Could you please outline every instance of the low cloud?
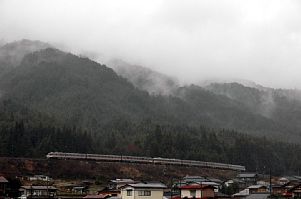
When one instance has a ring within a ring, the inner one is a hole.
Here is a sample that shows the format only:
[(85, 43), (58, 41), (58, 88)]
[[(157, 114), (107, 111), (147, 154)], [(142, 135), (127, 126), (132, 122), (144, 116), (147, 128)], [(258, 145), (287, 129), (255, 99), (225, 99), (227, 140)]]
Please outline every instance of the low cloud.
[(102, 62), (106, 61), (112, 58), (119, 58), (131, 63), (151, 68), (169, 75), (174, 76), (185, 82), (199, 82), (209, 79), (248, 79), (266, 86), (288, 88), (300, 88), (301, 62), (301, 3), (297, 0), (282, 1), (278, 0), (234, 0), (230, 1), (214, 0), (190, 0), (186, 1), (174, 0), (156, 0), (150, 1), (130, 0), (126, 1), (120, 0), (26, 0), (0, 0), (0, 40), (11, 41), (25, 38), (45, 41), (62, 47), (78, 54), (87, 53)]

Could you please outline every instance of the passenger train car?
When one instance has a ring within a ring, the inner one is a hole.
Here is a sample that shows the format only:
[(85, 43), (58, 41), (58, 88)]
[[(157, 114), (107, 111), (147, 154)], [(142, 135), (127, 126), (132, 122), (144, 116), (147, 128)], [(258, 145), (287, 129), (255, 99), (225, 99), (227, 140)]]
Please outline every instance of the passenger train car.
[(123, 162), (137, 163), (152, 164), (176, 165), (183, 166), (188, 166), (203, 167), (220, 169), (224, 169), (241, 171), (245, 171), (245, 166), (228, 164), (221, 163), (207, 162), (192, 160), (187, 160), (173, 159), (157, 157), (153, 158), (149, 157), (125, 156), (121, 155), (112, 155), (90, 154), (72, 153), (54, 152), (50, 152), (45, 156), (49, 159), (65, 159), (92, 160), (96, 161)]

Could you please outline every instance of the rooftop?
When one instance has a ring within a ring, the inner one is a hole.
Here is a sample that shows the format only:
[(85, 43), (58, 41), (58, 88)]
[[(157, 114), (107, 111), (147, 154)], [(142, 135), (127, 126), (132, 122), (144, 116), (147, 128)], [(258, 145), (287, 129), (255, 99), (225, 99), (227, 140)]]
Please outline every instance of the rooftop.
[(181, 189), (200, 189), (211, 188), (214, 186), (208, 185), (202, 185), (198, 184), (195, 184), (191, 185), (185, 185), (178, 188)]
[(258, 175), (255, 173), (241, 173), (240, 175), (239, 173), (237, 177), (240, 178), (254, 178)]
[(128, 184), (122, 187), (132, 186), (130, 187), (137, 188), (156, 188), (163, 189), (167, 188), (166, 185), (165, 185), (161, 183), (135, 183), (131, 184)]
[(266, 187), (265, 185), (252, 185), (247, 188), (249, 189), (257, 189), (263, 187), (267, 188)]
[(198, 182), (207, 181), (204, 177), (198, 176), (185, 176), (183, 179), (183, 181), (194, 182)]
[(53, 186), (21, 186), (21, 189), (25, 189), (29, 190), (33, 189), (34, 190), (57, 190), (57, 188)]
[(215, 182), (209, 181), (204, 181), (206, 182), (202, 182), (199, 184), (206, 185), (219, 186), (219, 184)]
[(8, 183), (8, 181), (5, 177), (1, 176), (0, 177), (0, 183)]
[(247, 189), (245, 189), (241, 191), (232, 195), (235, 197), (248, 196), (249, 194), (249, 190)]
[(256, 194), (252, 194), (246, 197), (246, 199), (267, 199), (269, 195), (269, 193), (254, 193)]
[(222, 182), (223, 184), (223, 181), (219, 179), (215, 178), (212, 178), (208, 177), (207, 180), (217, 183), (221, 184)]
[(135, 181), (131, 179), (114, 179), (116, 180), (112, 180), (109, 182), (118, 183), (132, 183)]
[(82, 198), (85, 199), (91, 198), (94, 199), (102, 199), (108, 197), (108, 195), (98, 194), (100, 195), (88, 195)]

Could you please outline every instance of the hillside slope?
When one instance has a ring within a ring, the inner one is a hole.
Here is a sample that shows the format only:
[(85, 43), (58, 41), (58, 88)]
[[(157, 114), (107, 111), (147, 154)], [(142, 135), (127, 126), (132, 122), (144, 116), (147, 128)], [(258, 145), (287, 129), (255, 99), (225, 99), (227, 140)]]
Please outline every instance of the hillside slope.
[[(147, 92), (140, 91), (124, 79), (120, 77), (111, 69), (85, 58), (81, 58), (71, 54), (54, 49), (45, 49), (25, 56), (19, 67), (14, 68), (4, 77), (0, 81), (0, 87), (5, 98), (11, 98), (20, 102), (33, 109), (48, 113), (63, 120), (68, 124), (96, 128), (101, 124), (108, 122), (114, 118), (125, 117), (135, 120), (149, 116), (150, 117), (161, 118), (155, 114), (159, 112), (154, 108), (159, 106), (158, 99), (149, 97)], [(160, 109), (165, 110), (162, 106)], [(160, 114), (164, 115), (164, 111)]]
[[(72, 125), (78, 125), (85, 128), (92, 128), (96, 130), (106, 123), (118, 118), (125, 118), (135, 121), (139, 121), (142, 119), (150, 119), (158, 122), (174, 124), (181, 123), (193, 125), (205, 124), (212, 127), (235, 128), (242, 130), (276, 132), (279, 126), (259, 115), (252, 114), (241, 104), (236, 103), (228, 98), (214, 94), (196, 86), (178, 88), (177, 93), (178, 97), (168, 96), (151, 96), (146, 92), (137, 89), (127, 81), (119, 76), (111, 69), (85, 58), (81, 58), (71, 54), (54, 49), (46, 49), (26, 55), (19, 67), (16, 67), (0, 80), (0, 87), (3, 92), (4, 97), (14, 99), (36, 111), (44, 112), (63, 121), (67, 124)], [(251, 120), (252, 125), (248, 124)], [(253, 124), (260, 124), (257, 126)]]
[(296, 135), (300, 135), (301, 123), (300, 125), (301, 115), (301, 91), (297, 90), (280, 89), (264, 88), (259, 89), (257, 88), (247, 87), (237, 83), (215, 84), (208, 85), (206, 89), (217, 94), (225, 96), (239, 103), (243, 104), (248, 107), (251, 112), (258, 114), (281, 125), (286, 127), (290, 133)]
[[(52, 48), (42, 50), (29, 53), (24, 57), (18, 66), (11, 67), (7, 73), (0, 78), (0, 91), (2, 96), (1, 100), (11, 100), (35, 112), (40, 112), (68, 126), (76, 126), (91, 130), (96, 133), (101, 131), (104, 126), (120, 119), (138, 122), (149, 120), (162, 124), (176, 125), (181, 124), (195, 126), (204, 125), (209, 127), (234, 129), (247, 133), (266, 136), (272, 138), (280, 138), (288, 141), (301, 142), (301, 137), (298, 119), (298, 103), (290, 103), (285, 109), (297, 110), (294, 114), (271, 117), (256, 110), (263, 110), (262, 107), (254, 108), (253, 104), (258, 105), (256, 97), (249, 95), (241, 99), (219, 92), (215, 89), (205, 89), (196, 85), (174, 88), (172, 95), (151, 95), (147, 92), (137, 88), (127, 80), (117, 75), (112, 69), (88, 59), (84, 58)], [(283, 122), (287, 116), (292, 117), (291, 123)], [(279, 106), (278, 112), (283, 113), (283, 107)], [(254, 93), (263, 92), (254, 90)], [(280, 104), (283, 98), (279, 97)]]

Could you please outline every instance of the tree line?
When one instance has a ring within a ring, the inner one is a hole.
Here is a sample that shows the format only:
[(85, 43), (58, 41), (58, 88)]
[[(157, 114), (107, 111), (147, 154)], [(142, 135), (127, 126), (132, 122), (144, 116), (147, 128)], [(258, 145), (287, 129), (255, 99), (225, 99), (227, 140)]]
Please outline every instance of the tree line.
[(88, 153), (115, 154), (186, 159), (218, 162), (245, 165), (249, 171), (255, 171), (266, 174), (270, 167), (275, 174), (297, 174), (301, 165), (301, 147), (298, 145), (267, 140), (265, 137), (254, 137), (237, 132), (233, 130), (208, 128), (204, 126), (196, 127), (192, 127), (183, 125), (175, 126), (177, 125), (159, 124), (148, 120), (137, 123), (135, 123), (122, 119), (116, 120), (103, 127), (101, 131), (93, 132), (74, 127), (54, 126), (47, 124), (40, 123), (34, 125), (30, 122), (23, 119), (16, 119), (12, 116), (11, 122), (2, 122), (0, 126), (0, 156), (28, 157), (44, 157), (49, 152), (54, 151)]

